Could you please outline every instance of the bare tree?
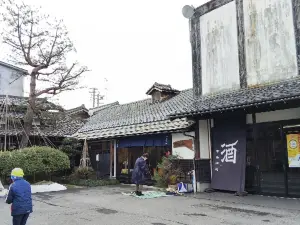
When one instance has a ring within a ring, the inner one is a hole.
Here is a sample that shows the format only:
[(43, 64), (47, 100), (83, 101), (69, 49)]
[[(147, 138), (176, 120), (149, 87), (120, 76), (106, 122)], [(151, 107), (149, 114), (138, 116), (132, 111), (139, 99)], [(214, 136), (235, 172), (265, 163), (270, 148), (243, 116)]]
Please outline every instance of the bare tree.
[(2, 0), (1, 5), (2, 12), (1, 14), (4, 27), (2, 34), (3, 42), (11, 48), (12, 52), (10, 56), (11, 61), (19, 65), (29, 66), (33, 69), (29, 72), (30, 80), (30, 87), (28, 105), (24, 121), (24, 131), (22, 136), (21, 147), (27, 146), (28, 142), (28, 138), (32, 128), (33, 119), (35, 112), (37, 98), (43, 95), (56, 95), (64, 91), (73, 90), (79, 83), (79, 79), (82, 74), (87, 71), (87, 68), (82, 66), (75, 62), (68, 66), (66, 58), (71, 53), (76, 51), (68, 35), (67, 29), (61, 20), (52, 19), (51, 17), (40, 12), (40, 9), (24, 4), (18, 4), (11, 0)]

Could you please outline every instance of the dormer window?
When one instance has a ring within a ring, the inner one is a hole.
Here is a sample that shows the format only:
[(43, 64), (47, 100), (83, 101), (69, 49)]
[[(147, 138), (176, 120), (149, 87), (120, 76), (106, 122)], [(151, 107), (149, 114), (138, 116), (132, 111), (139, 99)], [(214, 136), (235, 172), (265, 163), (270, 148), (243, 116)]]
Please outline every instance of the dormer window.
[(161, 102), (165, 100), (169, 99), (173, 97), (179, 93), (181, 92), (177, 90), (172, 88), (171, 85), (166, 85), (155, 82), (153, 86), (146, 92), (147, 95), (151, 95), (152, 97), (152, 102), (154, 103)]

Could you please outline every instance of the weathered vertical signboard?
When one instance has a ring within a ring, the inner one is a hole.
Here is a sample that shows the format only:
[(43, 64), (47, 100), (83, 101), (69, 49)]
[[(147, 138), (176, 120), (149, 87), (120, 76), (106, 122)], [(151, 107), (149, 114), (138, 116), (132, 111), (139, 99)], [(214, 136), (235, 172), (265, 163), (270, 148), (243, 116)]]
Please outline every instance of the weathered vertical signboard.
[(300, 0), (212, 0), (197, 8), (194, 16), (191, 21), (191, 39), (193, 55), (193, 78), (194, 96), (196, 100), (202, 95), (219, 92), (227, 90), (250, 87), (293, 78), (300, 75)]
[(212, 141), (213, 153), (212, 179), (211, 186), (212, 188), (220, 190), (224, 190), (240, 192), (244, 191), (245, 181), (246, 155), (246, 132), (245, 119), (243, 118), (240, 119), (237, 118), (229, 120), (226, 120), (213, 129)]
[(293, 15), (292, 0), (244, 0), (244, 10), (245, 42), (246, 64), (248, 74), (247, 77), (247, 82), (249, 86), (281, 80), (296, 77), (298, 74), (295, 32), (293, 20)]
[(233, 1), (200, 17), (201, 58), (202, 72), (202, 94), (211, 93), (226, 89), (240, 88), (238, 51), (237, 28), (236, 5), (234, 1)]

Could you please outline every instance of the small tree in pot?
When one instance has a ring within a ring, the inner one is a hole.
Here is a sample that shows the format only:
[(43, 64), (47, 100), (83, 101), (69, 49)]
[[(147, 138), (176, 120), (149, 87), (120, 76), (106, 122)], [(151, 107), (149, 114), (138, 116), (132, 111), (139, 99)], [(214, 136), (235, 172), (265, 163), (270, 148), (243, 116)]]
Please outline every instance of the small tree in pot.
[(159, 173), (155, 173), (154, 179), (155, 179), (158, 185), (159, 186), (163, 187), (167, 187), (169, 185), (174, 185), (177, 183), (181, 173), (183, 172), (181, 170), (179, 166), (178, 168), (178, 163), (179, 157), (177, 156), (172, 156), (174, 155), (171, 156), (162, 158), (162, 162), (158, 164), (158, 167), (160, 171)]

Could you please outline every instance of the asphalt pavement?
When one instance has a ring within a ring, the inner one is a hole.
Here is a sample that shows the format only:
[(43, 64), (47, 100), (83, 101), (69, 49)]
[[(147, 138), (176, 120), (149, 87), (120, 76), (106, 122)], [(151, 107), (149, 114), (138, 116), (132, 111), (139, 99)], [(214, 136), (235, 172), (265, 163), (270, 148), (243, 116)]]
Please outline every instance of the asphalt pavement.
[[(249, 225), (270, 224), (275, 225), (300, 224), (300, 200), (290, 199), (271, 198), (258, 196), (237, 197), (230, 194), (218, 194), (220, 193), (192, 195), (185, 197), (164, 197), (153, 199), (140, 199), (130, 196), (121, 195), (122, 192), (130, 192), (133, 187), (123, 186), (108, 186), (104, 187), (87, 189), (72, 189), (62, 192), (38, 194), (33, 195), (34, 203), (34, 211), (30, 217), (27, 225), (133, 225), (137, 224), (146, 225), (190, 225), (249, 224)], [(11, 224), (10, 209), (0, 198), (0, 215), (1, 225)]]

